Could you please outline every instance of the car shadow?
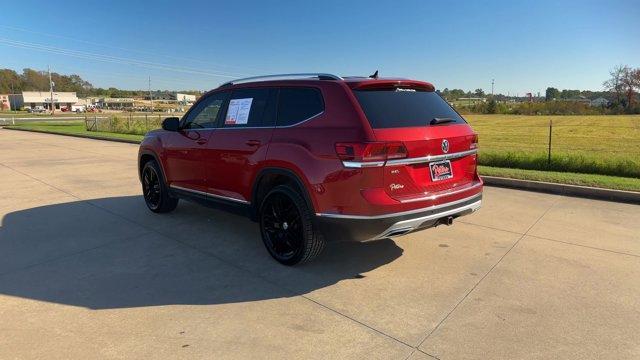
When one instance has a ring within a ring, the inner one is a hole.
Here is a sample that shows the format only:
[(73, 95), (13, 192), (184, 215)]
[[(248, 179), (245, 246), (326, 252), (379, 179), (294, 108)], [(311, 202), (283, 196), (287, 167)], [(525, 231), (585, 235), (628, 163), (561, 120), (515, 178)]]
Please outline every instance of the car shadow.
[(342, 281), (361, 281), (371, 271), (391, 262), (402, 255), (403, 250), (389, 239), (363, 243), (331, 241), (321, 256), (311, 263), (293, 267), (282, 266), (269, 257), (262, 243), (257, 225), (244, 217), (182, 201), (176, 210), (169, 214), (155, 214), (147, 211), (141, 196), (123, 196), (65, 203), (30, 208), (9, 213), (3, 217), (0, 229), (0, 294), (93, 309), (105, 309), (183, 304), (192, 305), (221, 304), (263, 300), (309, 294)]

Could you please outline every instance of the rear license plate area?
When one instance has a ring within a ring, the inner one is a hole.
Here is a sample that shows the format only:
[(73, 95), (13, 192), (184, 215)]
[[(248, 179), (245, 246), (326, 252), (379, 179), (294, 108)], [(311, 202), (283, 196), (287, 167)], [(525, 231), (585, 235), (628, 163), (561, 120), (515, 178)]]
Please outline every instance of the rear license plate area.
[(445, 160), (443, 161), (433, 162), (429, 164), (430, 172), (432, 181), (438, 181), (453, 178), (453, 173), (452, 168), (450, 160)]

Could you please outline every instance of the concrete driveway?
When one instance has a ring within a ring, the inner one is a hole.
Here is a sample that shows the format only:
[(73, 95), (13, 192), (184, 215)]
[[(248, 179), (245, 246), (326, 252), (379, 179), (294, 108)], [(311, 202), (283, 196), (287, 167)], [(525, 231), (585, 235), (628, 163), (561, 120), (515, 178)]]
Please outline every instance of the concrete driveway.
[(144, 206), (136, 173), (136, 145), (0, 130), (0, 359), (15, 358), (210, 358), (471, 359), (590, 359), (640, 359), (640, 206), (486, 187), (483, 209), (453, 224), (391, 240), (362, 243), (332, 243), (314, 263), (289, 269), (274, 262), (263, 247), (256, 224), (241, 217), (183, 202), (173, 214), (152, 215)]

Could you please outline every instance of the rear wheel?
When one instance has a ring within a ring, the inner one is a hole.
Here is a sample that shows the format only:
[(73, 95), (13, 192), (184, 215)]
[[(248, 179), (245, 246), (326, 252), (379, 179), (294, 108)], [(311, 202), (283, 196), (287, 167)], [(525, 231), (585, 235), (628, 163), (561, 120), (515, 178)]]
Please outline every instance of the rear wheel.
[(319, 255), (324, 247), (325, 241), (319, 232), (314, 229), (312, 221), (314, 215), (300, 194), (294, 189), (286, 185), (279, 185), (271, 190), (265, 197), (260, 208), (260, 225), (263, 241), (267, 249), (273, 258), (285, 265), (293, 265), (309, 261)]
[(147, 206), (151, 211), (158, 213), (163, 213), (172, 211), (177, 207), (178, 199), (170, 196), (167, 188), (158, 165), (155, 160), (150, 160), (144, 164), (142, 172), (142, 187), (144, 199)]

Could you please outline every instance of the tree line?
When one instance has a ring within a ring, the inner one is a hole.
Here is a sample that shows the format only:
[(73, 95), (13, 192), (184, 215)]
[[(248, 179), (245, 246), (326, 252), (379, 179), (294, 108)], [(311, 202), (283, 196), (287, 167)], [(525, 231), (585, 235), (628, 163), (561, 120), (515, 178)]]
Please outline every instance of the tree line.
[[(80, 97), (86, 97), (90, 96), (119, 98), (144, 96), (148, 95), (148, 90), (123, 90), (112, 87), (108, 88), (104, 88), (94, 87), (90, 82), (83, 79), (78, 75), (74, 74), (70, 75), (65, 75), (54, 72), (51, 72), (51, 79), (54, 84), (54, 90), (58, 92), (75, 92)], [(13, 93), (19, 93), (23, 91), (49, 91), (49, 75), (47, 71), (41, 71), (25, 68), (21, 74), (11, 69), (0, 69), (0, 93), (4, 94)], [(199, 95), (202, 92), (195, 90), (181, 90), (180, 93)]]
[[(546, 89), (545, 100), (568, 100), (583, 97), (590, 99), (601, 97), (611, 100), (613, 99), (613, 94), (609, 91), (575, 90), (567, 89), (559, 90), (556, 88), (550, 87)], [(484, 98), (491, 95), (486, 94), (483, 89), (477, 89), (473, 91), (466, 91), (462, 89), (450, 89), (446, 88), (438, 92), (449, 101), (455, 101), (461, 98)], [(499, 101), (516, 98), (516, 96), (509, 96), (502, 94), (496, 94), (492, 97)], [(520, 98), (528, 98), (525, 96), (520, 96)], [(533, 97), (536, 98), (535, 94)]]
[[(561, 90), (554, 87), (547, 87), (544, 96), (520, 97), (506, 96), (502, 94), (491, 95), (487, 97), (482, 89), (477, 89), (473, 92), (460, 89), (445, 89), (439, 92), (445, 99), (454, 104), (458, 110), (464, 113), (510, 114), (543, 115), (567, 115), (572, 114), (577, 115), (600, 114), (640, 114), (640, 68), (634, 68), (627, 65), (618, 65), (609, 72), (610, 78), (603, 82), (604, 91), (578, 90), (565, 89)], [(453, 103), (461, 98), (474, 98), (485, 98), (489, 101), (469, 103)], [(594, 106), (584, 99), (593, 100), (597, 98), (603, 98), (607, 100), (606, 104)], [(507, 102), (516, 99), (533, 101)]]

